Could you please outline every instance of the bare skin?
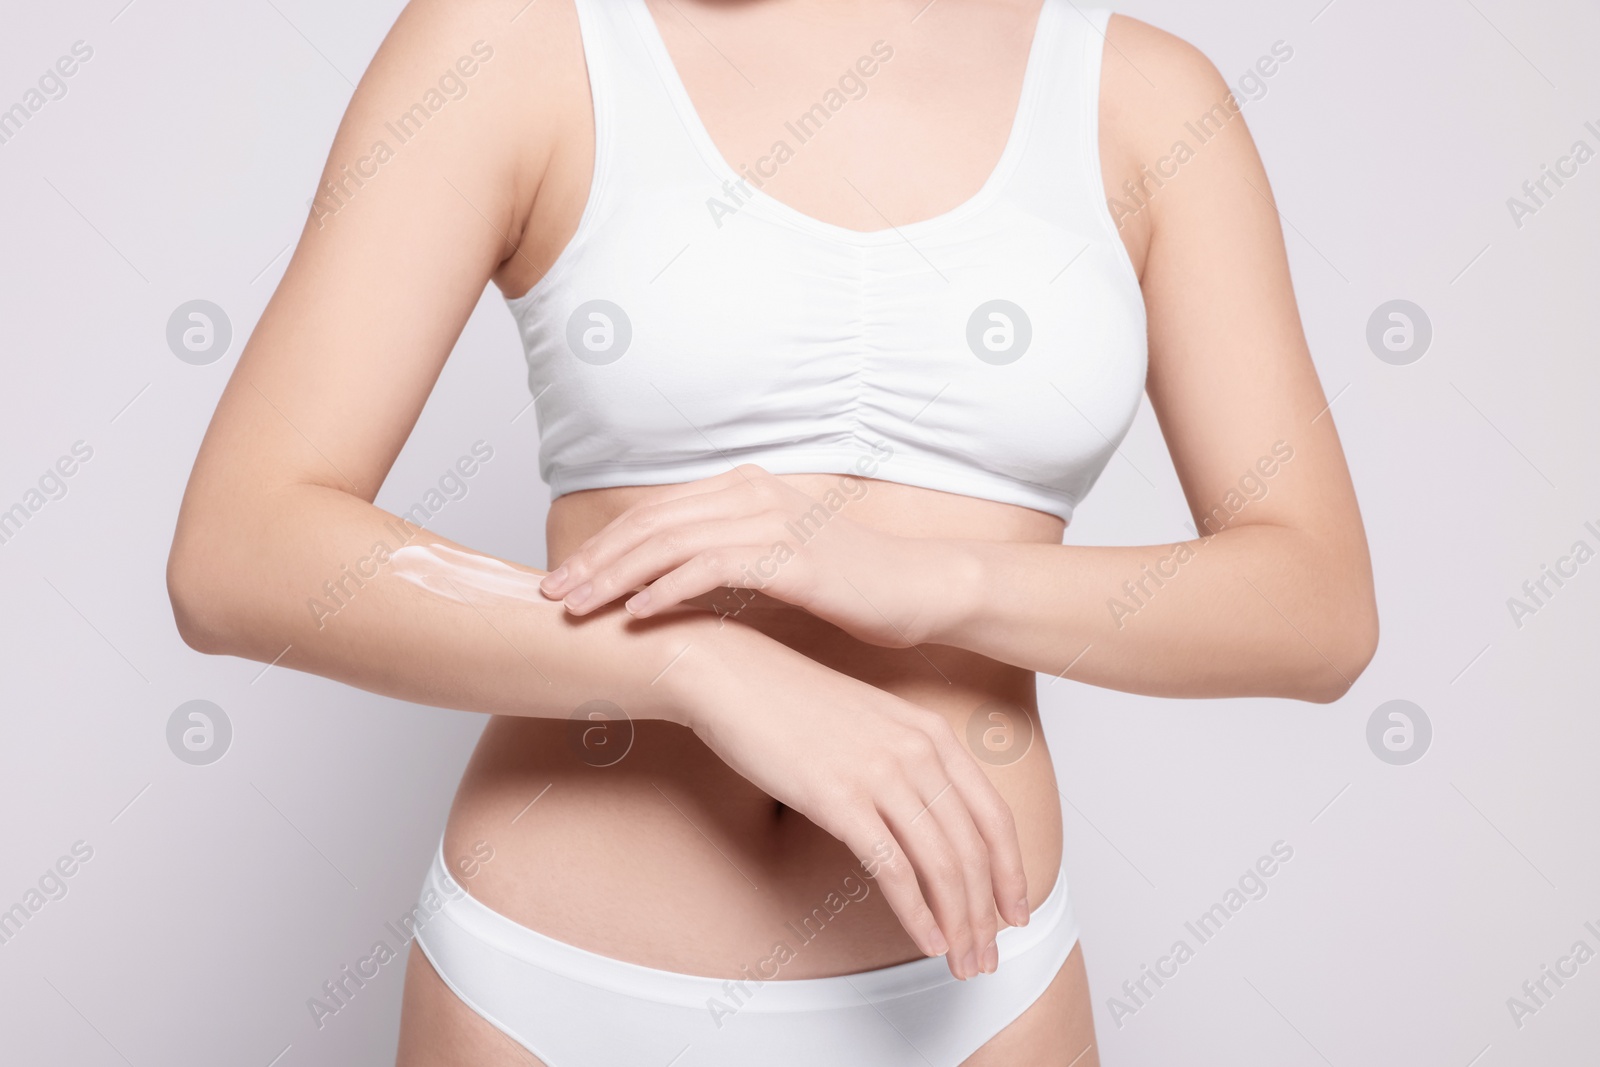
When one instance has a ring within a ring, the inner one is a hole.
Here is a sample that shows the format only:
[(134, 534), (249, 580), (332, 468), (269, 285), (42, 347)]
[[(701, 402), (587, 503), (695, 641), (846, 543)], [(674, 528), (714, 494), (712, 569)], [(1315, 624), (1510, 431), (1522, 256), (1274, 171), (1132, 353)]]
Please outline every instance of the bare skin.
[[(519, 296), (547, 270), (578, 225), (592, 168), (593, 132), (578, 24), (568, 3), (417, 0), (406, 9), (361, 83), (331, 152), (327, 179), (366, 153), (384, 125), (481, 38), (495, 50), (449, 106), (335, 213), (313, 218), (224, 395), (190, 480), (168, 574), (180, 630), (194, 647), (302, 669), (417, 702), (494, 714), (457, 794), (444, 844), (448, 860), (493, 846), (468, 890), (512, 919), (593, 952), (680, 972), (732, 978), (877, 843), (894, 849), (870, 896), (784, 970), (789, 979), (850, 973), (943, 952), (958, 978), (991, 968), (993, 934), (1046, 897), (1060, 871), (1061, 808), (1033, 697), (1036, 671), (1134, 692), (1176, 696), (1271, 695), (1326, 702), (1341, 695), (1374, 653), (1377, 626), (1366, 545), (1343, 456), (1301, 333), (1272, 196), (1242, 118), (1236, 116), (1121, 230), (1148, 304), (1151, 396), (1202, 541), (1175, 581), (1120, 627), (1105, 603), (1174, 546), (1064, 547), (1060, 519), (1013, 506), (876, 481), (841, 513), (804, 580), (772, 589), (730, 623), (671, 603), (703, 592), (674, 573), (732, 555), (731, 546), (670, 535), (672, 503), (707, 487), (595, 490), (558, 498), (546, 520), (550, 565), (570, 564), (550, 601), (511, 606), (432, 599), (377, 567), (334, 618), (315, 618), (305, 602), (390, 534), (373, 499), (486, 282)], [(727, 4), (681, 0), (652, 10), (712, 139), (735, 165), (764, 153), (776, 127), (880, 37), (895, 42), (895, 62), (765, 189), (807, 215), (869, 231), (941, 214), (981, 187), (1002, 148), (1038, 10), (1037, 0), (943, 2), (912, 23), (922, 3), (862, 5), (790, 0)], [(1185, 124), (1226, 99), (1227, 85), (1192, 47), (1120, 16), (1110, 24), (1102, 91), (1101, 155), (1108, 196), (1170, 150)], [(413, 949), (401, 1034), (401, 1064), (527, 1064), (535, 1061), (458, 1002)], [(1097, 1063), (1080, 949), (1048, 992), (968, 1063)], [(1005, 767), (973, 761), (961, 740), (974, 709), (999, 700), (1032, 723), (1035, 743)], [(568, 714), (596, 697), (625, 707), (635, 726), (626, 758), (598, 768), (573, 743)], [(838, 475), (767, 476), (743, 471), (725, 506), (742, 522), (828, 491)], [(1270, 492), (1218, 527), (1216, 509), (1279, 440), (1294, 448)], [(851, 565), (881, 576), (873, 619), (833, 594)], [(931, 838), (895, 814), (954, 785)], [(634, 620), (619, 601), (650, 582), (666, 612)], [(561, 602), (584, 580), (595, 588), (589, 603)], [(762, 69), (756, 91), (733, 68)]]

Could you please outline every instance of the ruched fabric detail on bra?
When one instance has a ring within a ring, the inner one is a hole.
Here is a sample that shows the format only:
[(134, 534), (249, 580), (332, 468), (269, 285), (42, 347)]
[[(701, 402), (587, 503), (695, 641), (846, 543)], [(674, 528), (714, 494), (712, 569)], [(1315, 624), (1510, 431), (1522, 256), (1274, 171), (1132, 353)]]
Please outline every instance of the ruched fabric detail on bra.
[(539, 285), (510, 303), (524, 343), (540, 436), (540, 470), (555, 496), (582, 489), (685, 482), (754, 462), (774, 472), (855, 474), (1013, 504), (1070, 519), (1125, 435), (1143, 397), (1147, 336), (1142, 293), (1105, 203), (1098, 153), (1099, 76), (1107, 11), (1077, 11), (1065, 0), (1043, 0), (1010, 137), (983, 188), (950, 211), (901, 227), (861, 233), (811, 218), (739, 180), (704, 130), (644, 0), (578, 0), (596, 122), (595, 178), (577, 234)]

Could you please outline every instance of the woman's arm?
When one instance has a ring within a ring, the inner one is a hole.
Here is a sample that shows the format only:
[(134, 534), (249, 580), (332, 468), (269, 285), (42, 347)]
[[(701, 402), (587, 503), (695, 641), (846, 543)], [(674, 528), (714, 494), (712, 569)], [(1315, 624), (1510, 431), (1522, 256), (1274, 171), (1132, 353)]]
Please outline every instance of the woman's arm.
[(1184, 128), (1228, 99), (1229, 87), (1198, 50), (1130, 18), (1116, 18), (1110, 30), (1103, 92), (1119, 104), (1112, 135), (1101, 139), (1104, 164), (1114, 186), (1172, 151), (1175, 140), (1189, 141), (1196, 152), (1125, 224), (1136, 253), (1142, 252), (1150, 357), (1147, 389), (1185, 492), (1195, 536), (1178, 544), (1136, 548), (966, 545), (947, 548), (956, 578), (931, 619), (929, 640), (952, 643), (1052, 673), (1116, 689), (1175, 696), (1277, 695), (1326, 702), (1342, 696), (1376, 651), (1378, 624), (1368, 551), (1351, 479), (1299, 320), (1279, 217), (1262, 164), (1240, 113), (1201, 146)]
[(844, 842), (867, 864), (913, 940), (964, 978), (977, 973), (1000, 916), (1015, 924), (1027, 921), (1026, 885), (1012, 813), (943, 717), (829, 669), (748, 628), (689, 611), (641, 624), (619, 610), (578, 621), (537, 594), (538, 572), (465, 551), (371, 504), (486, 283), (525, 247), (566, 238), (529, 229), (527, 205), (536, 203), (551, 152), (584, 143), (583, 132), (560, 127), (588, 113), (588, 93), (572, 5), (491, 0), (419, 0), (406, 8), (355, 93), (335, 141), (317, 202), (292, 261), (227, 385), (190, 476), (169, 561), (168, 583), (180, 633), (195, 649), (280, 664), (411, 701), (464, 710), (563, 719), (588, 700), (607, 698), (634, 718), (657, 718), (689, 726), (734, 769)]
[(518, 253), (505, 236), (520, 234), (529, 197), (518, 194), (536, 183), (560, 130), (557, 107), (526, 107), (521, 96), (568, 96), (575, 62), (551, 19), (533, 12), (511, 25), (509, 4), (412, 4), (401, 15), (362, 79), (340, 125), (297, 249), (221, 397), (190, 477), (169, 561), (168, 581), (180, 633), (193, 647), (310, 671), (408, 700), (477, 711), (525, 713), (535, 698), (556, 705), (599, 696), (650, 708), (649, 656), (619, 677), (604, 650), (619, 624), (610, 621), (590, 631), (561, 628), (541, 612), (506, 613), (433, 597), (394, 577), (389, 553), (438, 539), (371, 505), (465, 322), (503, 260)]
[[(1088, 547), (893, 538), (837, 517), (759, 589), (825, 617), (863, 640), (890, 646), (926, 642), (954, 645), (1026, 668), (1120, 690), (1171, 696), (1264, 695), (1328, 702), (1343, 694), (1375, 652), (1377, 621), (1368, 553), (1350, 476), (1298, 319), (1278, 213), (1243, 116), (1236, 114), (1124, 223), (1147, 301), (1150, 354), (1147, 387), (1188, 501), (1195, 536), (1177, 544), (1136, 547)], [(749, 469), (651, 497), (582, 547), (544, 587), (580, 615), (651, 581), (648, 600), (629, 600), (641, 618), (718, 585), (749, 585), (750, 567), (813, 502), (759, 470)], [(1121, 16), (1112, 20), (1102, 92), (1109, 107), (1101, 155), (1114, 188), (1195, 137), (1184, 127), (1228, 100), (1229, 87), (1199, 52), (1166, 34)]]
[[(1298, 317), (1280, 222), (1260, 159), (1241, 115), (1234, 115), (1131, 220), (1135, 248), (1145, 248), (1142, 282), (1148, 311), (1150, 354), (1147, 388), (1189, 504), (1195, 537), (1181, 544), (1128, 549), (1063, 547), (1044, 556), (1028, 547), (965, 546), (974, 560), (937, 625), (954, 641), (976, 650), (1005, 648), (1039, 670), (1058, 674), (1082, 651), (1069, 676), (1095, 684), (1169, 696), (1279, 695), (1326, 702), (1342, 695), (1374, 654), (1377, 618), (1368, 553), (1354, 490)], [(1126, 108), (1101, 150), (1110, 176), (1138, 178), (1139, 168), (1169, 154), (1188, 124), (1228, 99), (1229, 87), (1201, 53), (1160, 31), (1120, 17), (1112, 25), (1104, 91)]]

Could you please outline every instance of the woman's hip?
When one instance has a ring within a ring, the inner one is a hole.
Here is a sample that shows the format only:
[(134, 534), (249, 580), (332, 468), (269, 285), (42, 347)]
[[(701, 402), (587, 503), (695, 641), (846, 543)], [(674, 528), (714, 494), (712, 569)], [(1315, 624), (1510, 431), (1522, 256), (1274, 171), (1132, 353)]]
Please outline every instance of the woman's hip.
[(1001, 964), (996, 972), (957, 982), (941, 959), (919, 957), (895, 965), (814, 978), (795, 978), (797, 964), (830, 940), (848, 940), (851, 908), (861, 909), (877, 895), (865, 870), (848, 873), (811, 908), (785, 922), (760, 953), (725, 975), (706, 975), (646, 966), (587, 950), (519, 924), (476, 898), (441, 850), (435, 856), (419, 898), (415, 940), (444, 984), (472, 1012), (552, 1067), (575, 1063), (673, 1063), (680, 1067), (743, 1064), (927, 1064), (954, 1067), (1019, 1017), (1051, 985), (1078, 939), (1065, 879), (1056, 878), (1026, 927), (1002, 929), (997, 939)]

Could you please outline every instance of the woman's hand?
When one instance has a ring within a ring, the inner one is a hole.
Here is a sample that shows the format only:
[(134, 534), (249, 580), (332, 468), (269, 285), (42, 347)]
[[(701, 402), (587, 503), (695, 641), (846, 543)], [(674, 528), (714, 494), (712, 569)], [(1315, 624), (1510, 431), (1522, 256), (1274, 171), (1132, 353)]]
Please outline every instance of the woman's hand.
[(682, 722), (735, 771), (848, 846), (874, 876), (889, 904), (916, 945), (927, 955), (943, 955), (957, 979), (995, 970), (998, 960), (994, 942), (999, 916), (1014, 926), (1028, 922), (1027, 886), (1015, 824), (1010, 808), (944, 717), (835, 671), (747, 627), (706, 620), (706, 626), (668, 674)]
[(624, 606), (637, 618), (648, 617), (720, 588), (754, 590), (805, 610), (874, 646), (901, 648), (924, 642), (934, 630), (939, 582), (928, 580), (956, 564), (951, 546), (941, 542), (890, 535), (859, 524), (840, 513), (848, 497), (842, 492), (819, 501), (754, 465), (742, 465), (729, 473), (655, 492), (627, 510), (584, 543), (541, 583), (541, 590), (579, 616), (633, 592)]

